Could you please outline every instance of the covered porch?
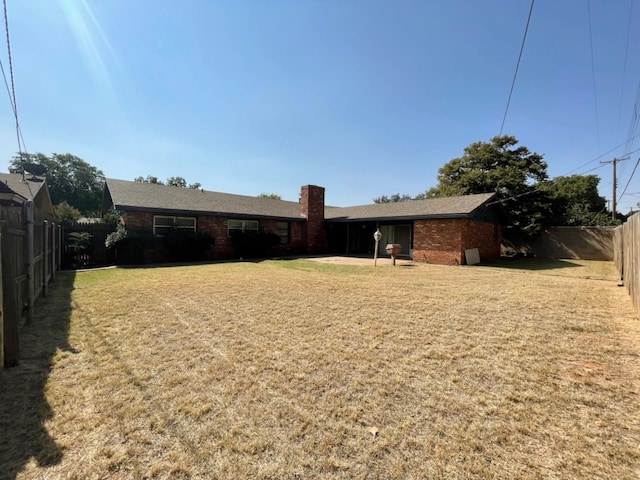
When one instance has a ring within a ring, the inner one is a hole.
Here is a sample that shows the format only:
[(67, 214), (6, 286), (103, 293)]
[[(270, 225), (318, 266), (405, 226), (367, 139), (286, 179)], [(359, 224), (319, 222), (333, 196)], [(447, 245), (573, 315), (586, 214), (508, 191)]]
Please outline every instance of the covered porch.
[(382, 234), (378, 247), (378, 257), (389, 257), (385, 249), (387, 244), (393, 243), (401, 245), (401, 252), (399, 256), (403, 258), (412, 258), (413, 242), (413, 222), (404, 220), (395, 222), (378, 221), (331, 222), (327, 226), (327, 238), (330, 253), (342, 255), (369, 256), (373, 257), (375, 247), (374, 232), (379, 228)]

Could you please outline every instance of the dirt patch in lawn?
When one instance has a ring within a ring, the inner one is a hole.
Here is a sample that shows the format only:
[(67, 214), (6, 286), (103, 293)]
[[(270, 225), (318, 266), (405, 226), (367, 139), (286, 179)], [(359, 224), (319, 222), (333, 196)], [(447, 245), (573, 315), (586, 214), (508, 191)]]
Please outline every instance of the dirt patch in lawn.
[[(28, 332), (37, 332), (42, 342), (51, 335), (61, 340), (40, 370), (20, 372), (28, 363), (0, 376), (0, 415), (14, 433), (25, 419), (11, 415), (17, 409), (12, 393), (28, 375), (40, 375), (33, 397), (36, 420), (23, 425), (29, 435), (3, 440), (1, 452), (10, 447), (16, 455), (0, 453), (0, 471), (22, 478), (247, 478), (280, 479), (333, 478), (596, 478), (636, 479), (640, 471), (640, 414), (636, 404), (640, 390), (639, 323), (626, 292), (608, 280), (548, 275), (546, 270), (416, 265), (411, 268), (380, 268), (297, 260), (176, 267), (108, 270), (77, 273), (71, 292), (54, 287)], [(35, 355), (39, 343), (34, 340), (27, 355)]]
[[(341, 265), (374, 266), (374, 259), (366, 257), (340, 256), (317, 256), (313, 257), (307, 257), (306, 260), (322, 263)], [(385, 257), (377, 258), (376, 265), (378, 267), (389, 267), (394, 266), (391, 258)], [(416, 264), (411, 260), (398, 258), (400, 259), (396, 259), (396, 266), (412, 266)]]

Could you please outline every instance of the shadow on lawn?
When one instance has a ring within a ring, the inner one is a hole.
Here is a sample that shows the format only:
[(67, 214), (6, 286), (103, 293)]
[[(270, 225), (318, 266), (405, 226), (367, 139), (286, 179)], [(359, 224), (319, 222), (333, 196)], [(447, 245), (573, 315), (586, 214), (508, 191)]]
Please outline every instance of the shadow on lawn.
[(50, 285), (48, 296), (39, 300), (36, 304), (33, 323), (20, 329), (20, 345), (21, 357), (18, 365), (0, 372), (0, 445), (0, 479), (14, 479), (32, 458), (41, 466), (55, 465), (61, 461), (63, 453), (61, 449), (49, 435), (43, 423), (53, 415), (45, 395), (45, 388), (52, 365), (54, 356), (58, 350), (75, 352), (68, 344), (68, 336), (71, 308), (71, 292), (74, 287), (75, 272), (60, 272)]
[(556, 259), (538, 258), (502, 258), (502, 259), (492, 262), (483, 265), (487, 266), (520, 270), (536, 271), (569, 268), (576, 268), (582, 266), (569, 260)]

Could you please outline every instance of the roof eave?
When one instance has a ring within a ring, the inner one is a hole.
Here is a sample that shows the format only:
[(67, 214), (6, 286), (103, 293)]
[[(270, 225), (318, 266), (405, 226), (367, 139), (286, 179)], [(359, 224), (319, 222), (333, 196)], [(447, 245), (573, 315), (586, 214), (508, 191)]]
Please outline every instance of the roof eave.
[(365, 217), (339, 217), (326, 219), (326, 222), (333, 223), (361, 222), (380, 221), (407, 221), (414, 220), (437, 219), (452, 219), (469, 218), (470, 214), (432, 214), (428, 215), (409, 215), (387, 216)]
[(128, 212), (146, 212), (154, 214), (167, 214), (191, 216), (206, 216), (221, 217), (243, 219), (262, 219), (294, 221), (304, 221), (305, 219), (301, 217), (280, 216), (276, 215), (236, 213), (227, 212), (190, 210), (179, 209), (157, 208), (124, 205), (120, 204), (115, 204), (114, 208), (119, 211)]

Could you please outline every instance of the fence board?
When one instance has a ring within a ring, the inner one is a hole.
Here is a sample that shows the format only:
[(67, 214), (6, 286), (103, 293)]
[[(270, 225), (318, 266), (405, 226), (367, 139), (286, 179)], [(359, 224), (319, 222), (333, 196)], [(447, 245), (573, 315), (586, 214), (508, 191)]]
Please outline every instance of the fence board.
[(634, 214), (621, 226), (616, 229), (614, 240), (614, 260), (626, 289), (630, 296), (637, 312), (640, 313), (640, 249), (639, 245), (640, 239), (640, 214)]
[[(33, 204), (27, 201), (25, 205), (0, 205), (0, 328), (3, 332), (0, 336), (0, 349), (4, 354), (4, 358), (0, 358), (0, 369), (4, 366), (12, 366), (17, 364), (20, 356), (19, 341), (19, 326), (33, 316), (37, 296), (45, 292), (47, 283), (53, 278), (53, 274), (58, 265), (54, 259), (60, 255), (59, 226), (53, 223), (38, 211), (29, 210)], [(48, 238), (57, 237), (56, 241), (49, 246)], [(50, 256), (52, 264), (47, 263)]]
[[(105, 225), (101, 223), (75, 223), (70, 225), (64, 225), (62, 235), (64, 244), (62, 248), (62, 268), (82, 268), (102, 266), (113, 264), (113, 259), (111, 253), (106, 249), (105, 241), (108, 234), (113, 232), (115, 228), (109, 225)], [(75, 246), (70, 235), (73, 233), (86, 233), (90, 236), (83, 248), (79, 248)]]
[(2, 366), (12, 366), (17, 364), (19, 359), (19, 344), (18, 331), (23, 312), (22, 308), (27, 278), (24, 261), (24, 244), (25, 234), (22, 228), (22, 207), (1, 206), (0, 211), (0, 235), (2, 239), (0, 247), (1, 251), (3, 318), (3, 337), (4, 357)]

